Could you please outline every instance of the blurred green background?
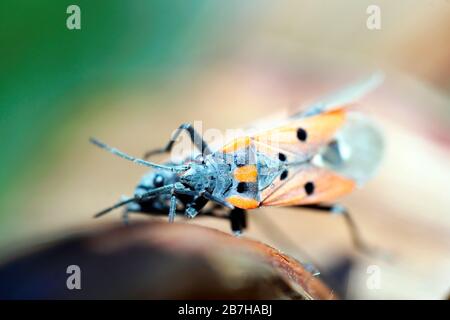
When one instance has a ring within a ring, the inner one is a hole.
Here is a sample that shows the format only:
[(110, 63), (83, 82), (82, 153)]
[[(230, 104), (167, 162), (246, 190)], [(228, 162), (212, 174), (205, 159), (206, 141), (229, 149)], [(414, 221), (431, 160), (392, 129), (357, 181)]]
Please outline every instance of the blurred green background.
[(136, 90), (145, 81), (146, 87), (156, 92), (170, 76), (171, 71), (200, 57), (209, 39), (220, 36), (225, 30), (225, 21), (234, 15), (236, 6), (231, 1), (224, 5), (206, 1), (114, 1), (76, 1), (81, 9), (82, 30), (67, 30), (66, 25), (66, 9), (74, 1), (4, 1), (0, 4), (1, 36), (0, 70), (1, 74), (0, 144), (2, 156), (0, 162), (0, 234), (8, 231), (7, 218), (20, 201), (24, 201), (27, 196), (20, 193), (24, 185), (38, 181), (51, 167), (61, 148), (71, 148), (66, 143), (68, 135), (74, 134), (78, 123), (107, 107), (107, 102), (95, 108), (85, 102), (94, 95), (113, 100), (118, 91)]

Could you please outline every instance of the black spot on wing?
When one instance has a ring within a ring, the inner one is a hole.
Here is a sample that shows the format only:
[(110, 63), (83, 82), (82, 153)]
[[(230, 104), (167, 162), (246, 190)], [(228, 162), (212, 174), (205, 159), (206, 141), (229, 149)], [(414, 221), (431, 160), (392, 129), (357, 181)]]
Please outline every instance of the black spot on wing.
[(313, 182), (307, 182), (304, 186), (305, 191), (307, 195), (310, 195), (314, 193), (314, 191), (315, 187)]
[(285, 180), (288, 176), (288, 170), (284, 170), (281, 174), (280, 176), (280, 180)]
[(302, 128), (298, 128), (297, 131), (297, 138), (301, 141), (303, 142), (306, 141), (307, 137), (307, 132)]

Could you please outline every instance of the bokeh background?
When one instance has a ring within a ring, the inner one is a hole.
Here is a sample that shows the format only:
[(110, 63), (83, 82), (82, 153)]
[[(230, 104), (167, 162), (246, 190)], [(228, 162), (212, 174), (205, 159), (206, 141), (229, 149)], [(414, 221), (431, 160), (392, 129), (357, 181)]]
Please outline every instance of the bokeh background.
[[(360, 107), (377, 121), (386, 138), (386, 153), (378, 175), (367, 186), (342, 200), (351, 210), (366, 239), (387, 253), (382, 257), (371, 257), (355, 252), (342, 219), (304, 211), (264, 208), (251, 213), (248, 236), (267, 242), (302, 260), (312, 260), (324, 270), (333, 270), (342, 265), (347, 266), (340, 278), (347, 298), (444, 298), (450, 291), (450, 60), (450, 2), (446, 0), (356, 1), (176, 1), (118, 1), (6, 1), (0, 3), (0, 249), (5, 253), (37, 242), (49, 235), (68, 233), (83, 226), (119, 219), (119, 212), (97, 221), (91, 219), (93, 213), (113, 203), (123, 194), (130, 194), (145, 169), (99, 151), (88, 143), (89, 136), (95, 136), (134, 155), (164, 144), (178, 125), (184, 122), (203, 121), (203, 128), (237, 128), (283, 110), (293, 110), (381, 69), (387, 76), (384, 85), (364, 99)], [(66, 9), (71, 3), (81, 7), (81, 30), (68, 30)], [(381, 30), (368, 30), (366, 8), (373, 3), (381, 8)], [(381, 288), (370, 290), (366, 284), (369, 265), (380, 266)], [(199, 218), (192, 222), (229, 230), (226, 222)]]

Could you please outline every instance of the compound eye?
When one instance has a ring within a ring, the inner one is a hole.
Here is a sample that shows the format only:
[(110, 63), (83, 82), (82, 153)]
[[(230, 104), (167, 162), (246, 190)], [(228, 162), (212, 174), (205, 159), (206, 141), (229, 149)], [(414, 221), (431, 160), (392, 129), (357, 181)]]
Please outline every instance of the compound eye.
[(156, 174), (153, 180), (153, 183), (154, 187), (159, 188), (157, 187), (162, 187), (164, 184), (164, 177), (161, 175), (157, 174), (157, 176)]

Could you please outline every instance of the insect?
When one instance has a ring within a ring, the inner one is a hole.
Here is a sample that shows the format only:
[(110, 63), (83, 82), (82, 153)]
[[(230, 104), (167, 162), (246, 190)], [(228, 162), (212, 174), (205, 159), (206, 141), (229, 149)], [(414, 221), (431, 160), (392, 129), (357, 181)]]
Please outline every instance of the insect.
[[(133, 157), (92, 138), (93, 144), (127, 160), (152, 168), (141, 180), (135, 190), (133, 197), (127, 198), (95, 215), (98, 217), (125, 205), (124, 219), (127, 223), (129, 212), (139, 212), (149, 214), (166, 214), (172, 223), (178, 213), (193, 218), (199, 214), (230, 219), (232, 232), (239, 234), (246, 228), (246, 212), (263, 206), (284, 206), (313, 209), (322, 212), (342, 214), (346, 219), (357, 247), (364, 246), (348, 212), (343, 206), (334, 203), (335, 199), (351, 192), (372, 176), (380, 161), (383, 147), (383, 141), (380, 133), (368, 118), (358, 112), (351, 110), (351, 106), (360, 98), (375, 88), (382, 80), (382, 75), (376, 74), (366, 81), (359, 83), (310, 106), (306, 110), (294, 114), (276, 126), (236, 138), (213, 151), (191, 125), (183, 124), (175, 132), (165, 147), (147, 152), (142, 159)], [(155, 155), (170, 152), (181, 132), (187, 132), (192, 142), (201, 154), (196, 157), (190, 156), (180, 163), (167, 162), (159, 164), (145, 160)]]

